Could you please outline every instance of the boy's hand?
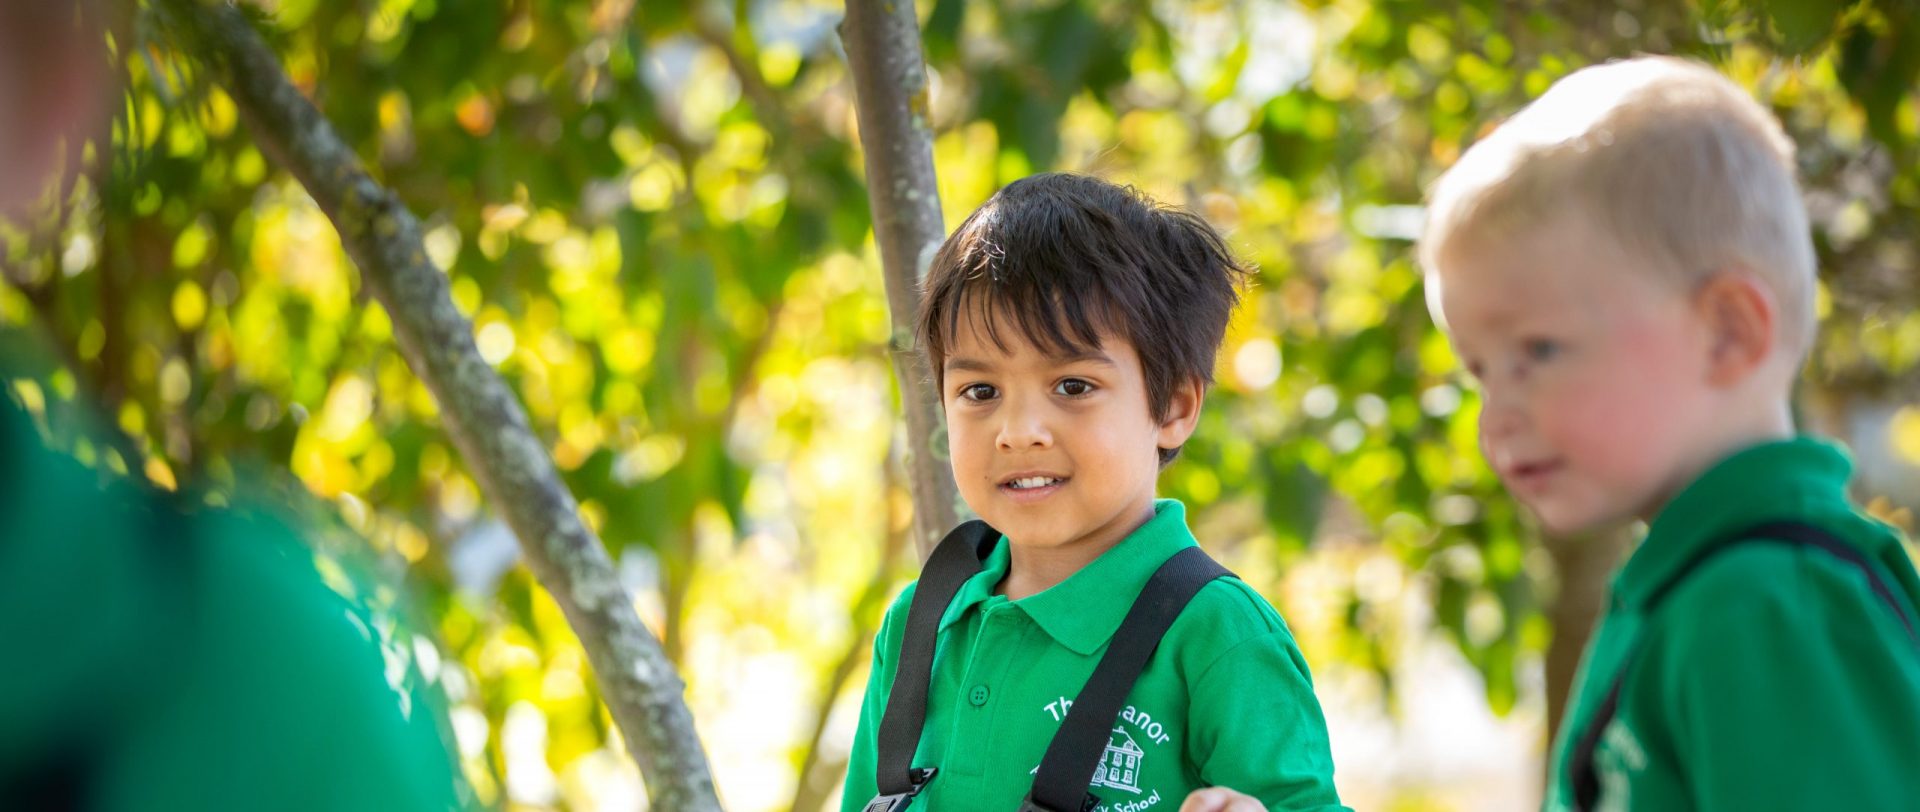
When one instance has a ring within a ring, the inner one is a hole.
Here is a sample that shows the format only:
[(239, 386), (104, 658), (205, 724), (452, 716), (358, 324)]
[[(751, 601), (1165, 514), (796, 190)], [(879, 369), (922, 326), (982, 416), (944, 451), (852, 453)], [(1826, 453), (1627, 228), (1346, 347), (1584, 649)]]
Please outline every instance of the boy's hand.
[(1266, 812), (1266, 807), (1255, 798), (1223, 787), (1214, 787), (1195, 791), (1187, 797), (1178, 812)]

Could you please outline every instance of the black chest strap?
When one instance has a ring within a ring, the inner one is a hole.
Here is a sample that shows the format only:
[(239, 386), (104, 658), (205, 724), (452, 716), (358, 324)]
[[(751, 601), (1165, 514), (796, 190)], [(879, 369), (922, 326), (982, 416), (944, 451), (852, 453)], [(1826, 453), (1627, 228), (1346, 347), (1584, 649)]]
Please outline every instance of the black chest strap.
[[(1216, 578), (1233, 575), (1195, 546), (1173, 555), (1155, 572), (1135, 600), (1091, 676), (1073, 702), (1038, 766), (1033, 787), (1021, 806), (1022, 812), (1079, 812), (1099, 802), (1087, 792), (1124, 702), (1166, 631), (1199, 590)], [(905, 808), (934, 776), (935, 768), (913, 768), (911, 764), (923, 727), (939, 622), (962, 584), (977, 573), (1001, 534), (976, 519), (950, 532), (929, 559), (910, 605), (900, 659), (877, 739), (877, 786), (880, 794), (866, 806), (867, 812), (895, 812)]]
[(1088, 790), (1126, 698), (1168, 629), (1199, 590), (1217, 578), (1232, 574), (1197, 547), (1185, 548), (1167, 560), (1147, 582), (1114, 635), (1107, 650), (1074, 701), (1041, 760), (1032, 788), (1020, 812), (1079, 812), (1098, 803)]
[[(883, 715), (877, 741), (877, 787), (881, 796), (867, 807), (873, 812), (901, 809), (932, 777), (933, 769), (917, 770), (910, 765), (924, 725), (928, 693), (940, 620), (962, 585), (982, 569), (982, 562), (999, 539), (1000, 533), (982, 521), (972, 520), (959, 525), (944, 538), (929, 558), (909, 606), (896, 676)], [(894, 805), (876, 806), (886, 799), (895, 799)]]

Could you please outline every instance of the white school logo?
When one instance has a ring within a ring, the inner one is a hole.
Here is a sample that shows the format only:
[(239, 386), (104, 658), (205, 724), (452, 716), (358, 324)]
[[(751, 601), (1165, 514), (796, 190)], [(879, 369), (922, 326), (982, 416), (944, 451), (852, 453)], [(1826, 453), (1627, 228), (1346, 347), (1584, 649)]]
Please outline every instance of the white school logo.
[(1594, 759), (1602, 789), (1598, 805), (1599, 812), (1624, 812), (1631, 807), (1631, 777), (1644, 772), (1649, 760), (1643, 745), (1624, 719), (1615, 717), (1603, 731), (1602, 742)]
[[(1172, 740), (1164, 724), (1136, 706), (1128, 705), (1120, 714), (1095, 770), (1090, 787), (1117, 790), (1136, 797), (1134, 801), (1103, 803), (1097, 809), (1106, 812), (1144, 812), (1160, 803), (1160, 792), (1141, 787), (1149, 751), (1142, 745), (1152, 745), (1155, 751)], [(1073, 703), (1069, 698), (1063, 697), (1042, 707), (1056, 721), (1062, 721)]]
[(1113, 736), (1106, 748), (1092, 779), (1091, 786), (1112, 788), (1135, 794), (1139, 794), (1138, 778), (1144, 752), (1130, 735), (1119, 725), (1112, 730)]

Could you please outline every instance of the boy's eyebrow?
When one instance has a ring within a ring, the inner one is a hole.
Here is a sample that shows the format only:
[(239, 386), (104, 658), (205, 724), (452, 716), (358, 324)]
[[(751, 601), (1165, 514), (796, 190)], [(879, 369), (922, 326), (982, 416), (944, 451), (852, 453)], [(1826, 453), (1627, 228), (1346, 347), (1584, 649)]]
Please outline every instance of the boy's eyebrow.
[(1088, 362), (1103, 364), (1109, 366), (1117, 366), (1116, 362), (1108, 355), (1096, 349), (1089, 349), (1064, 355), (1055, 359), (1058, 363), (1065, 364)]
[[(1066, 354), (1050, 359), (1059, 365), (1086, 362), (1114, 366), (1119, 366), (1109, 355), (1096, 349), (1088, 349)], [(945, 370), (953, 371), (992, 372), (996, 368), (986, 361), (967, 356), (949, 356), (942, 365)]]
[(945, 370), (954, 371), (992, 372), (993, 366), (984, 361), (964, 356), (949, 356), (943, 365)]
[(1520, 310), (1505, 302), (1484, 303), (1470, 314), (1453, 314), (1448, 317), (1447, 321), (1457, 323), (1461, 321), (1461, 316), (1470, 315), (1473, 322), (1478, 326), (1491, 329), (1509, 328), (1523, 316)]

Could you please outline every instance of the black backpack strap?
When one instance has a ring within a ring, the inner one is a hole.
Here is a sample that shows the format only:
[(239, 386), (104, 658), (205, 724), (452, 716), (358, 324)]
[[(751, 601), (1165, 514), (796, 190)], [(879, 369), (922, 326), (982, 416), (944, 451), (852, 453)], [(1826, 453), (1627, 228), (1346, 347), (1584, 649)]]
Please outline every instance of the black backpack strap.
[(1101, 756), (1111, 739), (1113, 727), (1129, 693), (1169, 627), (1201, 588), (1214, 579), (1233, 575), (1197, 547), (1189, 547), (1167, 559), (1143, 587), (1086, 684), (1074, 700), (1038, 766), (1032, 789), (1022, 804), (1021, 812), (1081, 812), (1099, 803), (1088, 791)]
[(1619, 700), (1627, 669), (1628, 663), (1623, 665), (1611, 683), (1607, 694), (1577, 741), (1570, 762), (1570, 781), (1574, 795), (1573, 812), (1588, 812), (1596, 807), (1600, 789), (1596, 759), (1596, 751), (1603, 732), (1617, 714)]
[[(1650, 614), (1677, 585), (1702, 564), (1721, 553), (1746, 543), (1779, 543), (1819, 549), (1860, 569), (1867, 579), (1871, 589), (1899, 618), (1911, 638), (1920, 643), (1913, 621), (1875, 567), (1859, 550), (1821, 527), (1798, 521), (1776, 521), (1759, 524), (1725, 536), (1699, 553), (1651, 593), (1643, 611)], [(1606, 696), (1576, 743), (1570, 765), (1576, 812), (1586, 812), (1596, 807), (1600, 789), (1595, 753), (1605, 728), (1617, 714), (1622, 687), (1636, 651), (1630, 654), (1614, 677)]]
[(908, 608), (906, 623), (894, 680), (877, 737), (877, 785), (880, 795), (867, 805), (869, 810), (899, 810), (932, 778), (934, 768), (914, 769), (911, 764), (924, 726), (929, 688), (940, 621), (962, 585), (981, 570), (983, 560), (999, 541), (1000, 533), (981, 520), (972, 520), (959, 525), (943, 539), (928, 559)]
[[(1794, 521), (1768, 522), (1749, 528), (1738, 535), (1740, 539), (1752, 541), (1770, 541), (1817, 548), (1853, 565), (1862, 571), (1875, 595), (1890, 608), (1905, 628), (1909, 637), (1920, 643), (1914, 623), (1878, 570), (1857, 548), (1841, 540), (1828, 531), (1815, 525)], [(1721, 543), (1722, 550), (1739, 542), (1735, 541)], [(1670, 581), (1664, 589), (1671, 589), (1674, 582)]]

